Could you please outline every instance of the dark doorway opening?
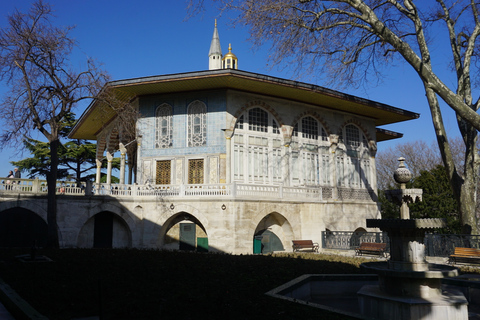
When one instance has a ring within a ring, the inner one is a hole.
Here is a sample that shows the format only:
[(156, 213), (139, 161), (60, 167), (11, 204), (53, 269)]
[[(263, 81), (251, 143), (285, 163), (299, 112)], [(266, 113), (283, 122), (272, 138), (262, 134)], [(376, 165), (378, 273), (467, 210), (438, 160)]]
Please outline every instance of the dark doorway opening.
[(94, 232), (94, 241), (93, 248), (112, 248), (113, 230), (113, 224), (114, 214), (110, 212), (102, 212), (95, 215)]
[(35, 213), (27, 209), (21, 208), (11, 208), (0, 213), (0, 247), (31, 247), (35, 245), (39, 247), (44, 247), (47, 242), (48, 227), (45, 221)]

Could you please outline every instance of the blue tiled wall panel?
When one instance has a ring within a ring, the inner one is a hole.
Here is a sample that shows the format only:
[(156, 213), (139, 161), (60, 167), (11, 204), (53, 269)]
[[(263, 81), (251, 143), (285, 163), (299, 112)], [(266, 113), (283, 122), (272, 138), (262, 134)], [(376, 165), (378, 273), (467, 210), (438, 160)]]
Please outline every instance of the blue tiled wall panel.
[[(184, 155), (195, 154), (226, 153), (226, 140), (222, 129), (226, 129), (226, 100), (224, 91), (203, 91), (199, 92), (159, 95), (142, 97), (140, 100), (140, 112), (142, 116), (138, 123), (139, 132), (143, 135), (142, 148), (142, 156), (148, 157)], [(195, 100), (199, 100), (205, 103), (207, 107), (207, 137), (206, 146), (191, 148), (187, 147), (187, 109), (189, 104)], [(173, 144), (172, 148), (162, 149), (156, 149), (154, 145), (155, 141), (155, 114), (156, 108), (165, 102), (173, 107)]]

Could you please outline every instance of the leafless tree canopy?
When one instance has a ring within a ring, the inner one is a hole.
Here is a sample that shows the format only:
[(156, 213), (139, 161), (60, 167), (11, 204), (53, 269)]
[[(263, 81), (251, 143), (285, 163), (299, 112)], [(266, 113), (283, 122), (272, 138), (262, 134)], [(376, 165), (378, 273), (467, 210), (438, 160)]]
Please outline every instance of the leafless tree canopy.
[[(276, 63), (293, 60), (302, 72), (312, 71), (328, 75), (330, 81), (348, 86), (357, 85), (366, 79), (366, 75), (377, 75), (381, 67), (391, 63), (397, 58), (410, 64), (424, 81), (445, 101), (464, 118), (468, 118), (480, 130), (480, 117), (475, 112), (478, 108), (478, 98), (474, 103), (469, 97), (471, 89), (471, 75), (477, 76), (478, 72), (471, 72), (478, 62), (478, 43), (477, 38), (480, 31), (480, 24), (478, 14), (479, 4), (472, 0), (433, 1), (357, 0), (328, 1), (316, 0), (216, 0), (222, 10), (229, 10), (238, 13), (235, 23), (249, 26), (252, 41), (258, 45), (271, 45), (271, 58)], [(438, 32), (451, 48), (452, 66), (458, 77), (458, 88), (451, 89), (449, 81), (442, 82), (432, 68), (432, 59), (429, 49), (429, 45), (433, 38), (439, 38)], [(192, 8), (197, 9), (204, 2), (192, 0)]]
[[(414, 70), (423, 84), (434, 126), (441, 156), (458, 202), (463, 224), (468, 229), (477, 232), (475, 213), (477, 176), (478, 170), (476, 140), (480, 129), (479, 100), (474, 84), (478, 85), (479, 65), (479, 47), (480, 21), (479, 16), (480, 2), (473, 0), (427, 0), (423, 1), (405, 0), (237, 0), (211, 0), (219, 5), (220, 10), (227, 10), (234, 14), (234, 24), (250, 27), (251, 41), (258, 45), (271, 45), (271, 59), (278, 64), (295, 64), (300, 72), (314, 72), (335, 83), (345, 86), (355, 86), (367, 79), (379, 78), (383, 67), (395, 62), (407, 64)], [(449, 142), (443, 122), (443, 117), (438, 97), (456, 112), (459, 129), (464, 145), (464, 168), (456, 167), (455, 156)], [(454, 77), (434, 69), (445, 68), (444, 60), (448, 52), (440, 51), (441, 61), (435, 61), (432, 48), (449, 48), (450, 65)], [(205, 5), (204, 0), (190, 0), (190, 11), (195, 13)]]
[(70, 65), (69, 57), (76, 43), (67, 35), (72, 27), (58, 28), (51, 24), (52, 10), (50, 6), (42, 1), (36, 1), (28, 13), (16, 12), (8, 17), (9, 28), (0, 29), (0, 79), (6, 83), (9, 90), (1, 102), (0, 112), (4, 120), (4, 128), (0, 143), (4, 144), (17, 142), (25, 136), (29, 136), (33, 129), (39, 130), (50, 142), (58, 139), (58, 134), (61, 124), (61, 119), (76, 106), (79, 101), (93, 97), (106, 80), (106, 75), (98, 70), (93, 61), (88, 61), (86, 70), (82, 72), (76, 72)]
[(50, 143), (51, 169), (47, 175), (48, 195), (47, 211), (48, 237), (47, 245), (51, 247), (58, 247), (58, 240), (56, 214), (56, 185), (58, 162), (59, 133), (64, 125), (63, 119), (81, 100), (94, 98), (106, 81), (107, 77), (104, 73), (97, 69), (92, 60), (87, 62), (87, 69), (82, 72), (75, 71), (70, 64), (69, 58), (75, 43), (68, 35), (71, 28), (57, 28), (51, 23), (52, 11), (51, 6), (39, 0), (32, 5), (28, 13), (16, 12), (8, 17), (8, 27), (0, 30), (0, 80), (6, 82), (9, 91), (0, 102), (0, 114), (4, 121), (3, 133), (0, 140), (0, 147), (10, 143), (18, 145), (24, 145), (17, 142), (36, 130), (40, 131)]

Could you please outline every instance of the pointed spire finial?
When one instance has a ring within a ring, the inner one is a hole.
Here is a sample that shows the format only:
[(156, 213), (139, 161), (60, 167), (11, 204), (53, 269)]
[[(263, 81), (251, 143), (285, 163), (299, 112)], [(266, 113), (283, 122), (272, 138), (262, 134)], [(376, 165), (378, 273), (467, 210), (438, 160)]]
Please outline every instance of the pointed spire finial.
[(219, 37), (217, 27), (217, 19), (215, 19), (215, 25), (212, 39), (209, 52), (209, 70), (221, 69), (221, 64), (222, 66), (221, 60), (223, 55), (222, 54)]

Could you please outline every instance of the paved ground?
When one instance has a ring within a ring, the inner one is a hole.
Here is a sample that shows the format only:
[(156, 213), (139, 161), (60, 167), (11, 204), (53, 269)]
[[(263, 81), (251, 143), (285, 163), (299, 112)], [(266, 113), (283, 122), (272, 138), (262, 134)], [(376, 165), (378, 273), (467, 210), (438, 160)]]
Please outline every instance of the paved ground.
[(0, 303), (0, 319), (5, 320), (15, 320), (15, 319), (5, 307), (4, 305)]

